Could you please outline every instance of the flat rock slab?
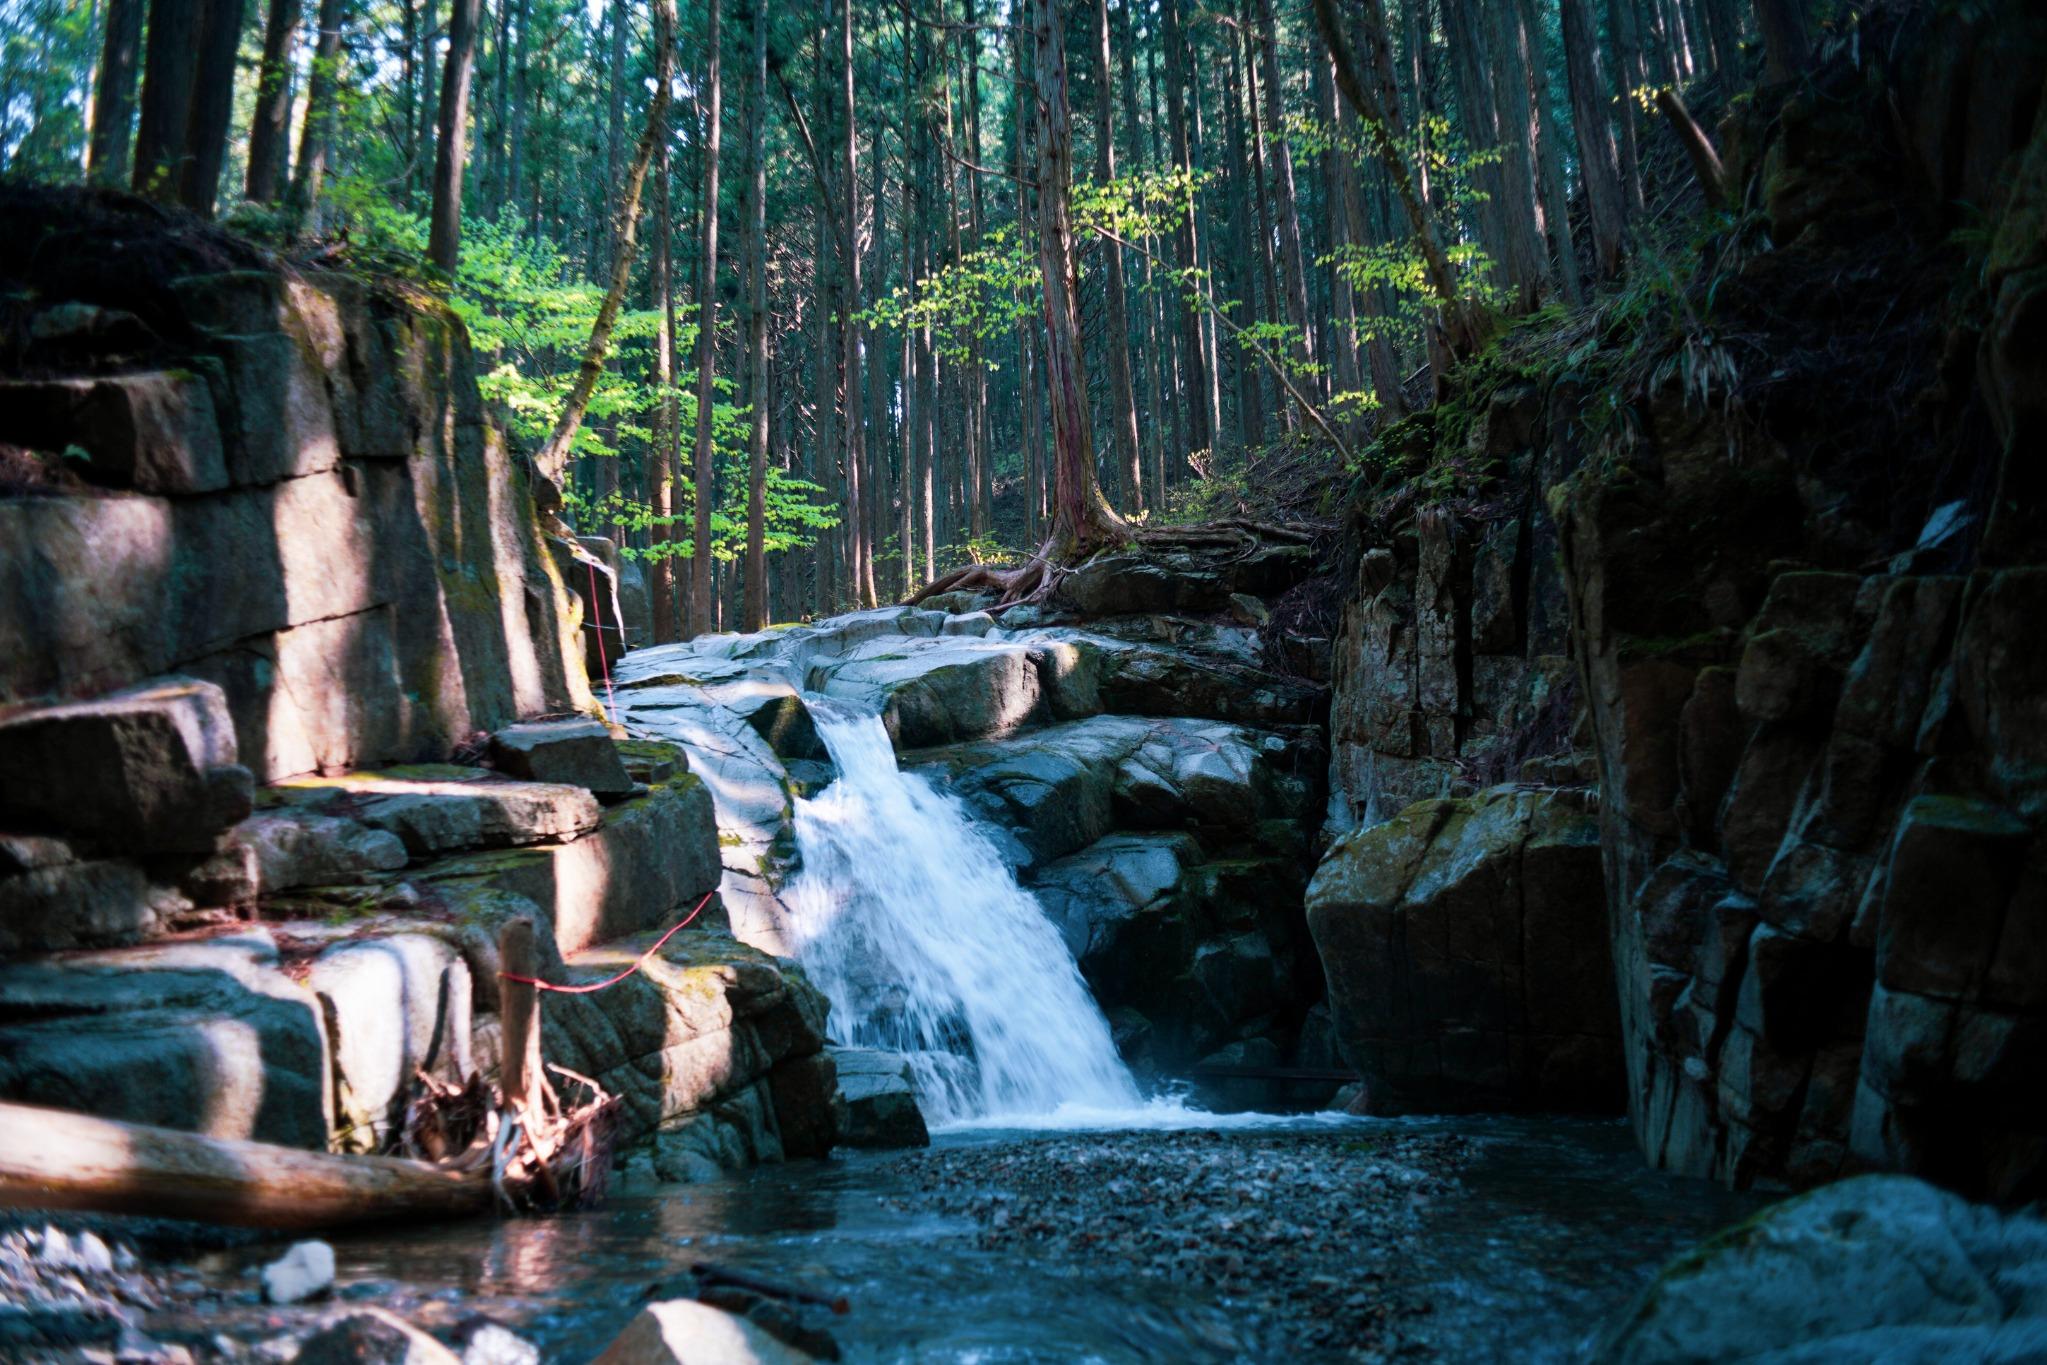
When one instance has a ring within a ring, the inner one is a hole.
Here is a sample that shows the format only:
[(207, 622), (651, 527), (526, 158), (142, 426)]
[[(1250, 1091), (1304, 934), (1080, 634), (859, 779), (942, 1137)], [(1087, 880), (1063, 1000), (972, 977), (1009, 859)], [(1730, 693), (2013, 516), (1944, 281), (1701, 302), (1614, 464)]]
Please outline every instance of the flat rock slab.
[[(423, 874), (425, 885), (469, 881), (530, 899), (548, 915), (559, 950), (566, 954), (644, 930), (665, 929), (721, 881), (717, 824), (709, 789), (696, 774), (684, 773), (640, 796), (603, 809), (582, 788), (540, 787), (547, 792), (575, 792), (594, 816), (576, 837), (563, 843), (523, 841), (527, 846), (474, 853), (442, 862)], [(503, 782), (497, 786), (539, 786)]]
[(510, 847), (573, 839), (598, 827), (604, 811), (588, 788), (560, 783), (525, 782), (499, 778), (483, 770), (444, 765), (423, 765), (416, 768), (290, 779), (276, 788), (289, 802), (309, 804), (329, 814), (345, 814), (362, 824), (396, 834), (414, 857), (477, 849)]
[(607, 726), (593, 719), (522, 722), (502, 729), (491, 737), (489, 755), (493, 767), (507, 776), (529, 781), (581, 786), (601, 798), (618, 798), (632, 794), (634, 785)]
[(402, 868), (410, 859), (403, 839), (386, 829), (374, 829), (358, 821), (305, 809), (285, 807), (260, 812), (235, 827), (230, 838), (250, 848), (257, 863), (259, 888), (262, 894), (274, 894), (302, 887), (357, 884), (377, 874)]
[(324, 1151), (328, 1137), (328, 1053), (318, 999), (279, 970), (277, 946), (265, 930), (204, 941), (93, 953), (0, 966), (0, 1096), (17, 1101), (229, 1138), (251, 1139)]

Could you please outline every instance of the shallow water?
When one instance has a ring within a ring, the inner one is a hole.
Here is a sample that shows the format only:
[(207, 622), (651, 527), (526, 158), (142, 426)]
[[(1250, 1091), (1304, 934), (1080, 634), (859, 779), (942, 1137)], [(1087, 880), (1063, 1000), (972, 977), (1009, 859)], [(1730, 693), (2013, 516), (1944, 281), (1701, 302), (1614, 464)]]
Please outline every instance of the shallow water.
[[(1256, 1347), (1233, 1352), (1230, 1309), (1195, 1291), (1056, 1258), (979, 1250), (970, 1221), (903, 1212), (891, 1202), (910, 1191), (895, 1157), (882, 1152), (764, 1168), (711, 1183), (616, 1196), (601, 1210), (552, 1218), (379, 1232), (336, 1240), (342, 1298), (383, 1304), (434, 1330), (478, 1312), (505, 1323), (540, 1345), (548, 1361), (588, 1361), (666, 1279), (706, 1260), (847, 1297), (852, 1311), (829, 1322), (850, 1360), (955, 1362), (1199, 1360), (1261, 1355)], [(1625, 1306), (1664, 1258), (1755, 1207), (1755, 1199), (1644, 1170), (1620, 1121), (1461, 1118), (1402, 1121), (1411, 1130), (1465, 1134), (1479, 1149), (1454, 1192), (1430, 1211), (1421, 1254), (1392, 1275), (1430, 1300), (1434, 1310), (1404, 1333), (1426, 1360), (1575, 1360), (1603, 1321)], [(160, 1335), (183, 1336), (225, 1328), (247, 1339), (309, 1314), (249, 1307), (190, 1317), (159, 1316), (145, 1326)], [(941, 1133), (938, 1145), (1062, 1141), (1058, 1134), (985, 1129)], [(275, 1251), (216, 1256), (211, 1269), (231, 1272)], [(1386, 1121), (1352, 1120), (1361, 1134)]]

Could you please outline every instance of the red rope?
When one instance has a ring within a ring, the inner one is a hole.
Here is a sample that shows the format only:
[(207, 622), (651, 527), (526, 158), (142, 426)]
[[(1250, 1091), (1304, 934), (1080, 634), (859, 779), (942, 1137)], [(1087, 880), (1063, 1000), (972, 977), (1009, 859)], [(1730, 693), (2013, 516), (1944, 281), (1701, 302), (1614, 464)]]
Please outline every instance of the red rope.
[(594, 628), (600, 659), (600, 667), (606, 687), (607, 697), (612, 715), (616, 716), (616, 705), (604, 643), (601, 604), (594, 562), (586, 559), (586, 567), (589, 573), (591, 588), (590, 592), (592, 611), (595, 618)]
[(606, 980), (597, 983), (577, 985), (560, 985), (529, 976), (500, 972), (501, 979), (533, 986), (541, 990), (567, 994), (585, 994), (597, 992), (617, 984), (636, 973), (677, 933), (693, 921), (716, 893), (712, 891), (706, 893), (689, 914), (669, 930), (625, 970)]

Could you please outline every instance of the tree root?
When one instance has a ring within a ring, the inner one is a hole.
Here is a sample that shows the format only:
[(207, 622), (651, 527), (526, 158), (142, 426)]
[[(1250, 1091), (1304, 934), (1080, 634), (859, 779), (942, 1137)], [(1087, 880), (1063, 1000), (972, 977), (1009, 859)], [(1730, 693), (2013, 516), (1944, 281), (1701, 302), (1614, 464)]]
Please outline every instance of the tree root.
[(1271, 540), (1309, 546), (1335, 529), (1333, 525), (1307, 522), (1275, 523), (1234, 517), (1191, 526), (1127, 527), (1116, 538), (1085, 547), (1059, 547), (1050, 540), (1020, 566), (1006, 569), (984, 564), (970, 564), (943, 575), (905, 599), (905, 605), (918, 605), (935, 596), (956, 591), (986, 591), (995, 593), (999, 601), (988, 610), (995, 613), (1046, 600), (1064, 578), (1098, 554), (1124, 546), (1235, 549), (1234, 559), (1248, 558)]

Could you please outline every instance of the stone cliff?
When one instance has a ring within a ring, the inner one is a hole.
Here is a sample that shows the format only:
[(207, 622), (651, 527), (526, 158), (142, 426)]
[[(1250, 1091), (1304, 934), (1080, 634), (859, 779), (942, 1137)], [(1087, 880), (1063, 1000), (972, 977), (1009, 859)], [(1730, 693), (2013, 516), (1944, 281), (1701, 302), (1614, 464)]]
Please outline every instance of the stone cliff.
[[(2046, 658), (2032, 634), (2047, 615), (2047, 551), (2037, 453), (2043, 435), (2041, 318), (2047, 317), (2047, 114), (2040, 113), (2041, 20), (2006, 5), (2001, 18), (1889, 32), (1881, 61), (1836, 54), (1808, 86), (1757, 95), (1718, 134), (1754, 208), (1723, 228), (1685, 299), (1676, 340), (1644, 344), (1628, 297), (1585, 320), (1509, 336), (1454, 400), (1381, 441), (1393, 472), (1355, 497), (1360, 563), (1336, 652), (1332, 760), (1334, 846), (1309, 895), (1344, 1045), (1385, 1108), (1419, 1094), (1548, 1103), (1585, 1096), (1540, 1082), (1548, 1035), (1534, 1002), (1583, 997), (1585, 961), (1558, 944), (1603, 935), (1620, 1014), (1597, 1019), (1645, 1153), (1657, 1164), (1734, 1182), (1814, 1183), (1857, 1168), (1901, 1169), (2005, 1201), (2038, 1196), (2043, 1176), (2047, 918)], [(1574, 868), (1543, 875), (1485, 813), (1510, 796), (1469, 793), (1505, 778), (1524, 809), (1575, 805), (1599, 840), (1604, 896)], [(1973, 255), (1947, 235), (1961, 203), (1994, 207)], [(1547, 911), (1539, 929), (1530, 909), (1576, 896), (1579, 914)], [(1411, 508), (1417, 475), (1448, 491)], [(1442, 797), (1372, 828), (1418, 795)]]

